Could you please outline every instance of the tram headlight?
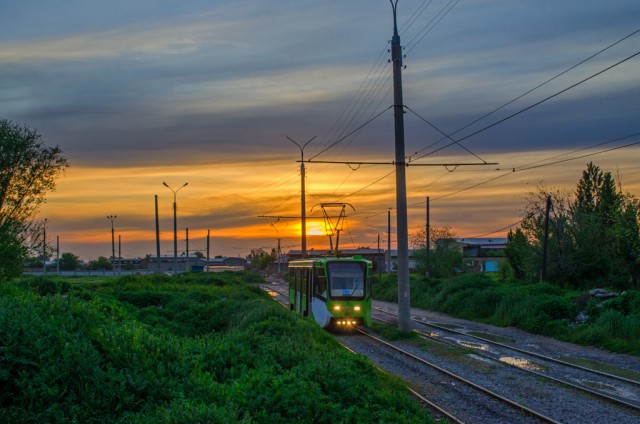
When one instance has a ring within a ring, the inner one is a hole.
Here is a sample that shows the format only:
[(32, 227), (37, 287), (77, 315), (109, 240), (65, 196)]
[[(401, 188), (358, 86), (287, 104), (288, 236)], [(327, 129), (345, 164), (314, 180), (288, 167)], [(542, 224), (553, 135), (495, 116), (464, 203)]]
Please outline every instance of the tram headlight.
[(333, 308), (334, 311), (339, 311), (341, 310), (341, 306), (339, 305), (334, 305)]
[(361, 311), (361, 307), (359, 306), (355, 306), (354, 309), (354, 311), (358, 312)]

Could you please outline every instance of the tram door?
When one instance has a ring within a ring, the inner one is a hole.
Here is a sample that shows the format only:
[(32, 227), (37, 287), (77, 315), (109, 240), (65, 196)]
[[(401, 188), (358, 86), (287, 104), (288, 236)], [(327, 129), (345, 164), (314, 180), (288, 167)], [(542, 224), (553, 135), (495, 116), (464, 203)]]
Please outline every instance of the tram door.
[(313, 272), (311, 268), (296, 268), (294, 272), (294, 281), (295, 305), (294, 309), (296, 313), (308, 316), (310, 308)]
[(299, 314), (302, 312), (301, 309), (302, 292), (301, 289), (304, 272), (304, 268), (296, 268), (295, 271), (294, 281), (295, 299), (295, 312)]
[(312, 296), (313, 278), (313, 268), (305, 268), (304, 273), (305, 271), (304, 282), (304, 287), (303, 289), (305, 294), (304, 305), (304, 310), (303, 312), (304, 316), (309, 316), (310, 309)]

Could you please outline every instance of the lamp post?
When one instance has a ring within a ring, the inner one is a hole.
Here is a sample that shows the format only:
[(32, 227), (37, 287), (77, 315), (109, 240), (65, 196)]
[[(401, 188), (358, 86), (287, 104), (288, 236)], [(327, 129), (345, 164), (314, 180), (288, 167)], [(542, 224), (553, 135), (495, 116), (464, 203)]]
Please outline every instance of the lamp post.
[(163, 182), (163, 185), (172, 191), (173, 195), (173, 210), (174, 232), (174, 274), (177, 274), (178, 270), (177, 269), (178, 265), (177, 252), (177, 203), (176, 196), (178, 191), (179, 191), (187, 185), (189, 184), (186, 181), (182, 186), (175, 190), (169, 186), (166, 182)]
[(114, 226), (114, 221), (117, 217), (117, 215), (110, 215), (106, 217), (111, 223), (111, 227), (112, 245), (112, 266), (114, 272), (115, 270), (115, 247)]
[(312, 141), (317, 137), (314, 136), (303, 145), (302, 146), (291, 138), (286, 137), (289, 141), (293, 142), (299, 149), (301, 154), (301, 163), (300, 167), (301, 177), (301, 246), (301, 257), (305, 258), (307, 254), (306, 245), (306, 208), (305, 185), (305, 176), (304, 153), (304, 148)]
[(47, 218), (45, 218), (43, 224), (43, 275), (46, 275), (47, 270), (46, 267), (47, 258), (46, 251), (46, 226)]

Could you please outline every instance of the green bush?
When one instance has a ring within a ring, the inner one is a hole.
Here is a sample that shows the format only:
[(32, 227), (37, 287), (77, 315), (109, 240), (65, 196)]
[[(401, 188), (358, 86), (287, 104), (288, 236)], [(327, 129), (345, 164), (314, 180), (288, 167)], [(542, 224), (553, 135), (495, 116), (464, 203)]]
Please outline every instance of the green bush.
[[(585, 344), (593, 344), (617, 351), (640, 354), (640, 338), (638, 334), (640, 311), (640, 292), (628, 292), (604, 302), (593, 299), (587, 294), (546, 283), (522, 283), (514, 280), (501, 281), (499, 277), (493, 279), (485, 274), (467, 274), (450, 279), (431, 279), (412, 276), (411, 285), (411, 306), (441, 312), (462, 318), (476, 320), (500, 326), (515, 326), (527, 331)], [(376, 300), (397, 301), (397, 282), (394, 275), (374, 279), (373, 295)], [(590, 323), (576, 325), (572, 322), (581, 310), (591, 317)], [(614, 325), (619, 329), (611, 332)]]
[(280, 307), (254, 287), (243, 284), (243, 278), (255, 278), (248, 274), (207, 276), (202, 274), (177, 277), (128, 277), (83, 287), (73, 286), (65, 297), (51, 293), (58, 284), (38, 283), (33, 287), (43, 287), (44, 297), (29, 284), (18, 284), (0, 289), (0, 422), (189, 422), (426, 422), (425, 412), (405, 394), (404, 386), (397, 380), (381, 375), (367, 360), (344, 351), (331, 336), (315, 325)]

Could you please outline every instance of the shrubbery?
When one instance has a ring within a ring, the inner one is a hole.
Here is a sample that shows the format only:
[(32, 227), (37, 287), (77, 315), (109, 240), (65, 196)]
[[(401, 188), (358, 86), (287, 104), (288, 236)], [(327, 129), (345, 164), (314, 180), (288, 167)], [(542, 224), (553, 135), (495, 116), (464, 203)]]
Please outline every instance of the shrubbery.
[(404, 386), (375, 370), (367, 360), (343, 351), (332, 337), (313, 324), (277, 306), (261, 291), (241, 281), (255, 278), (249, 274), (193, 274), (180, 276), (124, 277), (110, 283), (65, 285), (58, 281), (30, 280), (0, 288), (0, 422), (185, 422), (423, 422), (427, 419), (420, 407), (406, 396)]
[[(583, 344), (592, 344), (621, 352), (640, 354), (640, 292), (629, 292), (605, 302), (597, 301), (580, 292), (545, 283), (506, 283), (497, 281), (484, 274), (469, 274), (450, 279), (411, 278), (411, 306), (445, 313), (458, 317), (503, 326), (513, 326), (530, 332), (554, 337)], [(397, 284), (395, 276), (385, 276), (376, 280), (373, 285), (374, 299), (397, 302)], [(580, 310), (586, 312), (590, 318), (588, 322), (579, 324), (574, 322)]]

